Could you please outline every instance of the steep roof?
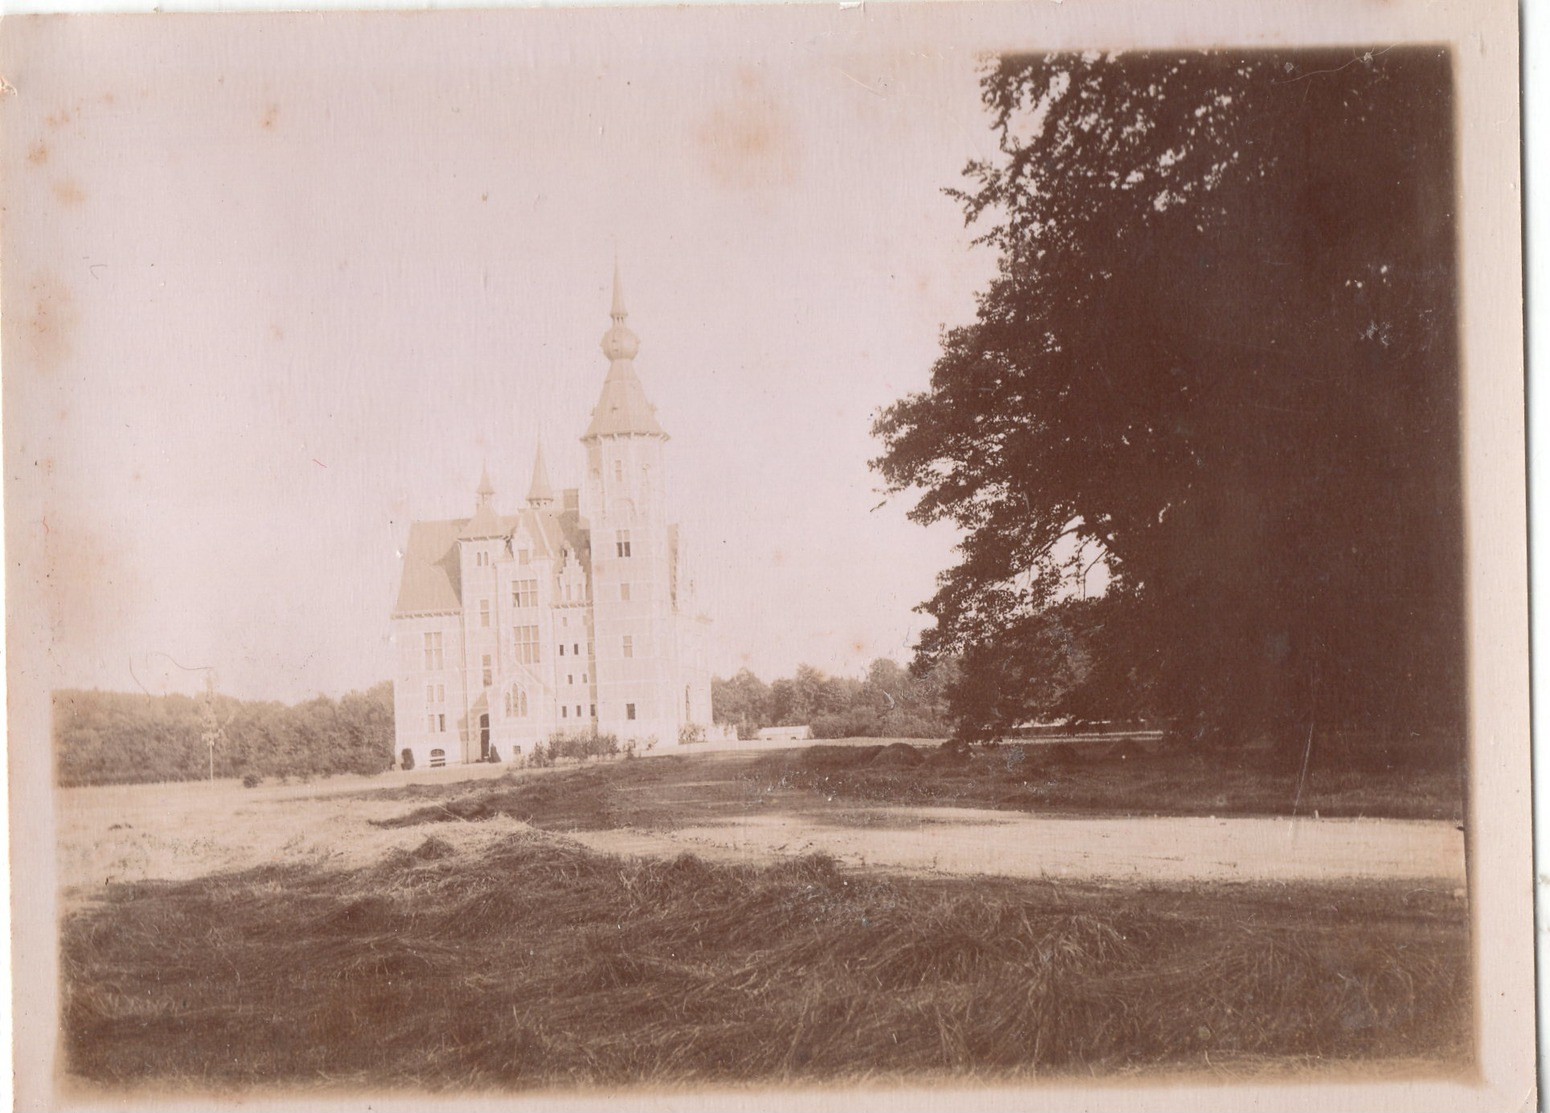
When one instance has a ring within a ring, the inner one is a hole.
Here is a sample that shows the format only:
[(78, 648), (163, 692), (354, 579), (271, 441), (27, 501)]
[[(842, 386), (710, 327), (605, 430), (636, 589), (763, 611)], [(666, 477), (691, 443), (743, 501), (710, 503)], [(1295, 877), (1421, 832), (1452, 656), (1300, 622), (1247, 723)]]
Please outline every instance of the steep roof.
[(487, 502), (477, 508), (474, 518), (467, 520), (459, 535), (463, 539), (482, 539), (508, 536), (512, 520), (497, 514), (489, 502)]
[(555, 558), (566, 547), (583, 560), (589, 547), (589, 533), (574, 510), (557, 511), (547, 508), (526, 508), (511, 516), (497, 515), (487, 507), (481, 507), (473, 518), (412, 523), (404, 558), (399, 594), (393, 613), (395, 617), (417, 614), (457, 613), (462, 610), (459, 541), (479, 537), (509, 537), (520, 528), (532, 539), (537, 559)]
[(614, 360), (610, 369), (583, 440), (604, 436), (624, 435), (667, 436), (655, 417), (655, 409), (646, 398), (643, 387), (630, 360)]
[(393, 615), (457, 612), (461, 609), (458, 538), (467, 521), (466, 519), (412, 523), (404, 557), (400, 589)]

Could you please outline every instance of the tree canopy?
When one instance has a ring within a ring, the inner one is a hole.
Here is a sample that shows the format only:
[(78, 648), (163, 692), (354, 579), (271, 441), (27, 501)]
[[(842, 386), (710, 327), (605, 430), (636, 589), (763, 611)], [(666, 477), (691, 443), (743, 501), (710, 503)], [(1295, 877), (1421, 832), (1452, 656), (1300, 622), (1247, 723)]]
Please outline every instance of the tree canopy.
[[(875, 464), (892, 492), (918, 491), (917, 521), (951, 520), (964, 529), (960, 563), (940, 576), (919, 658), (964, 657), (956, 709), (983, 730), (1033, 716), (1156, 717), (1194, 738), (1293, 737), (1324, 727), (1461, 733), (1464, 710), (1463, 556), (1450, 57), (1441, 47), (1373, 51), (1015, 56), (993, 60), (982, 80), (998, 153), (966, 168), (966, 187), (951, 191), (1000, 263), (971, 324), (946, 331), (928, 389), (887, 407), (874, 426), (885, 447)], [(1104, 599), (1072, 599), (1067, 563), (1099, 551), (1111, 577)]]
[[(57, 782), (62, 786), (173, 781), (204, 778), (212, 765), (215, 776), (306, 776), (349, 772), (376, 773), (392, 767), (394, 747), (394, 711), (392, 682), (382, 682), (363, 692), (350, 692), (337, 701), (322, 696), (288, 707), (272, 701), (245, 701), (218, 695), (212, 701), (175, 694), (120, 693), (91, 690), (59, 690), (52, 694)], [(219, 741), (211, 753), (204, 738), (218, 724)]]
[(865, 679), (829, 676), (807, 664), (799, 665), (791, 678), (779, 678), (768, 685), (745, 667), (729, 679), (718, 677), (712, 679), (712, 715), (717, 722), (737, 726), (740, 737), (752, 738), (761, 727), (807, 725), (818, 738), (867, 737), (942, 738), (949, 732), (944, 693), (955, 673), (955, 663), (911, 672), (889, 658), (877, 658), (869, 666)]

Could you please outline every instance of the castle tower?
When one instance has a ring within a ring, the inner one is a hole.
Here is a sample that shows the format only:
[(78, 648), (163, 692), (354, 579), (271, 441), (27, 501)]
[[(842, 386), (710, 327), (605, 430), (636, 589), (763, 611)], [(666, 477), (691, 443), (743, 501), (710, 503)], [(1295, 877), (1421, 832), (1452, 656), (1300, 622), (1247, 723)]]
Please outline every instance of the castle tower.
[(610, 368), (582, 441), (586, 449), (586, 509), (591, 532), (599, 730), (616, 732), (621, 738), (656, 738), (662, 745), (675, 745), (685, 714), (675, 695), (679, 677), (676, 630), (676, 532), (667, 520), (664, 448), (667, 439), (633, 365), (640, 343), (626, 323), (627, 315), (616, 263), (610, 326), (600, 344)]

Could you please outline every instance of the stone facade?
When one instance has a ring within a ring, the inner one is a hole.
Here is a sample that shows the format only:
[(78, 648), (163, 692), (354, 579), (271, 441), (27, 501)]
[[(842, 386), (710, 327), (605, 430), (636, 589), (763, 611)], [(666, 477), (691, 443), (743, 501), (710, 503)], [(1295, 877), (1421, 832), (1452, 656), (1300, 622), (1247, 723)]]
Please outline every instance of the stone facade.
[(667, 440), (633, 366), (638, 342), (629, 328), (616, 273), (611, 325), (601, 343), (610, 368), (582, 442), (585, 454), (585, 485), (553, 494), (540, 445), (525, 506), (510, 514), (500, 514), (487, 474), (478, 488), (472, 517), (412, 524), (392, 626), (398, 658), (395, 703), (398, 762), (422, 768), (517, 756), (558, 731), (613, 733), (622, 742), (668, 747), (711, 722), (710, 683), (704, 654), (708, 619), (698, 612), (681, 532), (669, 515), (665, 452)]

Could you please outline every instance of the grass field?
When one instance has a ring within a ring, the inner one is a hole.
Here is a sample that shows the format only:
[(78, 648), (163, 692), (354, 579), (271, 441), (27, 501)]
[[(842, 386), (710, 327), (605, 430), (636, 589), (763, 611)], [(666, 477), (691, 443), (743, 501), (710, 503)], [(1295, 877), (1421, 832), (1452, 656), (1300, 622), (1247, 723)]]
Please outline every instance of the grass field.
[[(712, 769), (679, 756), (577, 768), (538, 780), (498, 781), (482, 793), (445, 803), (433, 803), (398, 822), (411, 824), (443, 818), (476, 819), (502, 813), (555, 830), (667, 826), (705, 821), (775, 802), (797, 807), (838, 798), (861, 803), (994, 809), (1056, 815), (1285, 816), (1359, 817), (1461, 821), (1464, 809), (1462, 771), (1431, 767), (1403, 774), (1388, 769), (1311, 764), (1305, 776), (1299, 764), (1274, 755), (1204, 756), (1181, 751), (1035, 745), (956, 753), (934, 745), (879, 741), (874, 744), (823, 744), (751, 754), (724, 754)], [(462, 792), (449, 786), (425, 785), (396, 790), (400, 798), (434, 800)]]
[[(993, 1079), (1195, 1070), (1240, 1077), (1266, 1069), (1356, 1063), (1402, 1073), (1464, 1070), (1472, 1053), (1468, 907), (1457, 879), (1122, 882), (854, 869), (823, 855), (661, 854), (664, 836), (773, 813), (818, 839), (858, 822), (887, 839), (897, 811), (854, 802), (874, 790), (887, 801), (940, 766), (928, 751), (861, 744), (754, 753), (690, 754), (550, 770), (450, 770), (384, 787), (381, 779), (260, 789), (191, 785), (69, 790), (62, 860), (70, 910), (62, 926), (63, 1050), (71, 1074), (101, 1085), (183, 1089), (288, 1086), (518, 1090), (599, 1085)], [(984, 823), (950, 804), (994, 802), (1021, 765), (996, 751), (947, 768), (966, 788), (931, 800), (943, 824)], [(949, 832), (929, 824), (912, 834), (929, 842)], [(1315, 820), (1302, 837), (1347, 827)], [(967, 828), (1005, 840), (1007, 825)], [(617, 858), (617, 845), (657, 848)]]
[(989, 1077), (1383, 1059), (1463, 1064), (1469, 1051), (1468, 942), (1464, 904), (1448, 893), (1397, 886), (1232, 886), (1112, 888), (1042, 882), (914, 880), (840, 870), (820, 856), (764, 867), (717, 866), (695, 859), (627, 860), (590, 852), (551, 834), (517, 833), (473, 855), (432, 836), (365, 869), (264, 868), (183, 882), (118, 885), (65, 922), (65, 1040), (69, 1070), (95, 1082), (232, 1086), (331, 1083), (447, 1089), (602, 1084), (872, 1079), (942, 1073)]

